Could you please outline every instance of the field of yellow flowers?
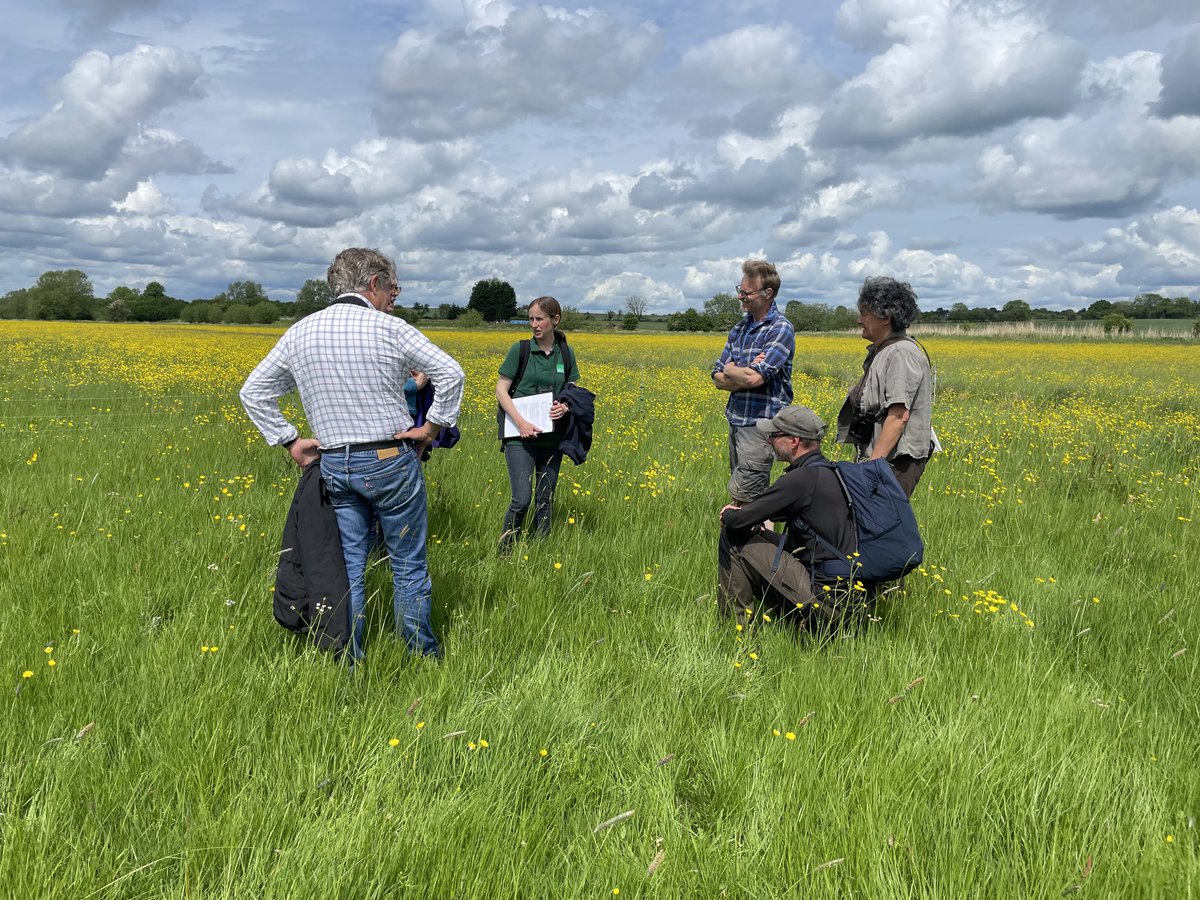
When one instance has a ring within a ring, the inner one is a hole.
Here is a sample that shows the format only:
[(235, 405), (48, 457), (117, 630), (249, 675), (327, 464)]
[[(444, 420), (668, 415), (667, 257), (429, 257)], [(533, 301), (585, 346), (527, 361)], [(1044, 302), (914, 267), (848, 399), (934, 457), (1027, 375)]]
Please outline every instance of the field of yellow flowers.
[[(390, 577), (385, 563), (371, 568), (367, 661), (353, 672), (289, 637), (271, 620), (270, 599), (282, 523), (298, 473), (281, 450), (266, 447), (240, 410), (236, 389), (281, 333), (277, 328), (0, 322), (0, 446), (8, 474), (0, 486), (0, 671), (8, 675), (0, 727), (0, 896), (145, 897), (448, 896), (885, 896), (922, 897), (1193, 896), (1200, 892), (1200, 681), (1196, 647), (1200, 455), (1200, 366), (1189, 343), (932, 337), (925, 342), (939, 373), (934, 423), (943, 445), (913, 500), (927, 543), (926, 563), (853, 631), (821, 644), (775, 624), (741, 635), (714, 614), (715, 538), (726, 478), (723, 400), (707, 376), (723, 340), (715, 335), (580, 335), (573, 338), (584, 383), (598, 394), (596, 442), (585, 466), (563, 465), (552, 536), (501, 560), (494, 551), (509, 487), (493, 424), (496, 368), (517, 333), (430, 331), (467, 371), (462, 444), (428, 463), (434, 620), (448, 653), (439, 665), (408, 658), (390, 633)], [(832, 420), (864, 357), (859, 338), (800, 337), (794, 375), (795, 397)], [(303, 410), (289, 397), (284, 412), (300, 423)]]

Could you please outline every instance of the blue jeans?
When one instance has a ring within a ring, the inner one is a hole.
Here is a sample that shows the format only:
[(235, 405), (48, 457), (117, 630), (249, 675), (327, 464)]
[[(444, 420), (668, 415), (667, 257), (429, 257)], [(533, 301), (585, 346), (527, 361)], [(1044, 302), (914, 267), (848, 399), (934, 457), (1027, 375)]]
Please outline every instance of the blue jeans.
[(523, 441), (515, 440), (503, 445), (513, 498), (504, 516), (502, 542), (510, 543), (518, 537), (532, 499), (534, 506), (533, 526), (536, 534), (543, 535), (550, 531), (553, 498), (563, 454), (557, 446), (539, 447), (530, 445)]
[(372, 522), (377, 519), (390, 556), (394, 590), (395, 628), (409, 649), (424, 654), (439, 654), (440, 647), (430, 625), (431, 585), (426, 556), (427, 526), (426, 493), (422, 467), (414, 451), (405, 444), (398, 456), (380, 460), (375, 451), (353, 452), (338, 450), (322, 453), (319, 463), (337, 518), (350, 588), (350, 611), (352, 626), (351, 659), (360, 659), (364, 654), (365, 598), (365, 573), (368, 553), (372, 542)]

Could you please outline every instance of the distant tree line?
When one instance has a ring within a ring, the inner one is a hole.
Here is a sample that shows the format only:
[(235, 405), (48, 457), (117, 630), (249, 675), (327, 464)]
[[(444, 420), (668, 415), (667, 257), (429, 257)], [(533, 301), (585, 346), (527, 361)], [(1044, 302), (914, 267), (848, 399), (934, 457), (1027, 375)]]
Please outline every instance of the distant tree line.
[(954, 303), (948, 310), (942, 307), (921, 313), (920, 321), (936, 323), (941, 322), (1001, 322), (1102, 320), (1113, 315), (1134, 319), (1193, 319), (1200, 315), (1200, 301), (1194, 301), (1187, 297), (1168, 298), (1155, 293), (1143, 293), (1130, 300), (1099, 300), (1081, 309), (1050, 310), (1031, 306), (1023, 299), (1010, 300), (999, 310), (992, 307), (969, 307), (963, 302)]
[[(1128, 331), (1133, 324), (1126, 326), (1125, 321), (1135, 319), (1195, 319), (1200, 316), (1200, 302), (1187, 297), (1167, 298), (1155, 293), (1143, 293), (1130, 300), (1099, 300), (1082, 309), (1053, 310), (1033, 307), (1023, 299), (1010, 300), (999, 309), (992, 307), (969, 307), (963, 302), (956, 302), (948, 309), (942, 307), (920, 313), (919, 323), (970, 323), (1095, 320), (1104, 324), (1107, 330)], [(705, 303), (703, 313), (693, 308), (667, 316), (668, 331), (726, 331), (742, 315), (736, 298), (728, 294), (718, 294)], [(797, 332), (834, 331), (856, 328), (857, 310), (851, 307), (789, 301), (783, 311)]]
[[(169, 296), (163, 284), (152, 280), (141, 290), (121, 285), (102, 298), (95, 298), (91, 281), (82, 270), (72, 269), (44, 272), (33, 286), (14, 290), (0, 298), (0, 319), (100, 320), (153, 322), (175, 320), (196, 323), (271, 324), (281, 319), (298, 319), (326, 307), (332, 299), (324, 279), (307, 279), (300, 288), (294, 302), (270, 301), (260, 283), (248, 280), (233, 281), (213, 298), (186, 301)], [(1033, 307), (1023, 299), (1014, 299), (1000, 307), (970, 307), (964, 302), (920, 313), (920, 323), (970, 323), (1096, 320), (1107, 330), (1128, 331), (1133, 319), (1200, 319), (1200, 302), (1186, 297), (1168, 298), (1155, 293), (1143, 293), (1130, 300), (1099, 300), (1082, 309), (1053, 310)], [(641, 321), (665, 321), (668, 331), (716, 332), (728, 330), (742, 315), (738, 299), (730, 293), (718, 293), (704, 303), (703, 311), (692, 308), (666, 315), (647, 315), (647, 300), (641, 296), (626, 297), (624, 312), (591, 313), (564, 305), (562, 326), (567, 329), (637, 329)], [(510, 321), (526, 313), (527, 308), (518, 306), (515, 291), (507, 281), (491, 278), (475, 282), (467, 306), (443, 302), (436, 307), (418, 302), (411, 307), (396, 306), (393, 313), (411, 322), (422, 320), (454, 321), (464, 327)], [(851, 307), (788, 301), (783, 311), (798, 332), (850, 330), (856, 327), (857, 311)]]

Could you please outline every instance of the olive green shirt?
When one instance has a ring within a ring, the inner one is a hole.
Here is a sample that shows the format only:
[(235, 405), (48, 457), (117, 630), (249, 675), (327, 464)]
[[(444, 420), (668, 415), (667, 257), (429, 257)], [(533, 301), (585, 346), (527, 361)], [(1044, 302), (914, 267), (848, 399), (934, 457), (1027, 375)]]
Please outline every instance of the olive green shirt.
[[(520, 382), (514, 385), (513, 398), (519, 398), (547, 392), (558, 394), (566, 384), (566, 368), (557, 340), (549, 353), (542, 351), (535, 341), (531, 340), (529, 358)], [(499, 369), (499, 376), (511, 379), (515, 377), (519, 362), (519, 342), (512, 345)], [(509, 438), (504, 441), (523, 440), (534, 446), (556, 446), (562, 438), (556, 431), (545, 432), (531, 439)], [(574, 351), (569, 345), (564, 345), (569, 359), (572, 380), (579, 380), (579, 372)]]

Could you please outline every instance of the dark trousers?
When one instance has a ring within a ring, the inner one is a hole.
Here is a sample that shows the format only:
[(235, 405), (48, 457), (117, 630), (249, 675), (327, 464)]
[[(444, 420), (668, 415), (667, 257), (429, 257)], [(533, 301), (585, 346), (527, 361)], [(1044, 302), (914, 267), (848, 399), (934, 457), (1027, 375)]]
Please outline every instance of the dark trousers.
[(504, 517), (501, 541), (510, 543), (518, 537), (532, 501), (534, 507), (533, 531), (542, 536), (550, 531), (553, 499), (563, 455), (557, 446), (541, 447), (514, 440), (503, 446), (511, 486), (512, 498)]
[(907, 497), (911, 498), (929, 460), (928, 457), (919, 459), (906, 455), (897, 455), (888, 461), (891, 467)]
[(832, 612), (832, 603), (824, 603), (814, 596), (809, 570), (790, 553), (783, 553), (774, 572), (770, 569), (777, 553), (778, 534), (756, 531), (742, 543), (733, 542), (727, 529), (721, 528), (718, 548), (718, 607), (722, 615), (734, 617), (739, 625), (747, 626), (765, 613), (775, 616), (791, 615), (803, 620), (811, 608), (819, 617), (823, 607), (827, 607), (826, 616)]

